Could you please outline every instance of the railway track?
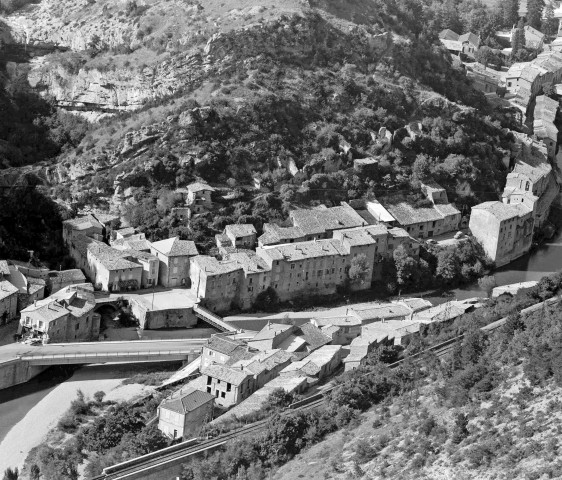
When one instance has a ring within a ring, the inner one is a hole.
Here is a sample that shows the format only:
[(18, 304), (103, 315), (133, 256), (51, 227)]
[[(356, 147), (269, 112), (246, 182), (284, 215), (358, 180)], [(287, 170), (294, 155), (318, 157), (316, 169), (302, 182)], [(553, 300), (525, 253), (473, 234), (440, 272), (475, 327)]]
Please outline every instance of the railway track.
[[(130, 480), (141, 477), (145, 474), (161, 470), (162, 467), (180, 464), (191, 456), (218, 448), (229, 441), (241, 436), (259, 432), (268, 424), (269, 418), (242, 427), (209, 440), (199, 441), (195, 439), (191, 439), (171, 447), (106, 468), (101, 475), (92, 480)], [(286, 415), (295, 411), (304, 411), (320, 407), (324, 403), (326, 395), (337, 387), (333, 386), (320, 393), (292, 404), (282, 415)], [(425, 354), (430, 352), (439, 357), (445, 356), (454, 348), (455, 344), (463, 339), (465, 335), (460, 335), (432, 346), (410, 357), (414, 361), (419, 361)], [(522, 310), (519, 314), (526, 315), (541, 310), (560, 301), (562, 297), (558, 296)], [(481, 328), (482, 331), (490, 332), (495, 331), (506, 323), (508, 317), (504, 317)], [(391, 368), (398, 368), (406, 359), (402, 359), (388, 365)], [(370, 376), (367, 372), (364, 376)]]

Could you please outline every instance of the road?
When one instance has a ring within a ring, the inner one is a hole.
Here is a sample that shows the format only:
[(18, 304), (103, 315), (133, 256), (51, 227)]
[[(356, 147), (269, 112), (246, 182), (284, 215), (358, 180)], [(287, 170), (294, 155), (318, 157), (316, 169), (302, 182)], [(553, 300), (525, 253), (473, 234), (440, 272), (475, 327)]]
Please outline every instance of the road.
[[(0, 347), (0, 363), (20, 358), (27, 360), (31, 360), (47, 356), (53, 356), (61, 359), (61, 363), (70, 363), (62, 359), (74, 356), (83, 357), (88, 361), (71, 363), (95, 363), (95, 356), (114, 356), (118, 362), (119, 356), (130, 357), (136, 354), (145, 355), (160, 353), (162, 357), (166, 357), (166, 352), (174, 352), (174, 356), (185, 354), (186, 357), (195, 350), (199, 351), (206, 342), (206, 338), (190, 339), (159, 340), (151, 341), (101, 342), (91, 342), (56, 344), (32, 346), (20, 343), (16, 343)], [(57, 362), (49, 362), (50, 365)]]

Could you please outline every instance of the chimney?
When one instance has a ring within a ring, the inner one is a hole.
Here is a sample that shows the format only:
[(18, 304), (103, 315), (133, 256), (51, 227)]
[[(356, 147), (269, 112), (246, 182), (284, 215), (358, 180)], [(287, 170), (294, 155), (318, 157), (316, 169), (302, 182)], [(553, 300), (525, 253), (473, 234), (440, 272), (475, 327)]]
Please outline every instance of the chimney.
[(244, 367), (243, 368), (243, 364), (240, 365), (240, 370), (243, 371)]

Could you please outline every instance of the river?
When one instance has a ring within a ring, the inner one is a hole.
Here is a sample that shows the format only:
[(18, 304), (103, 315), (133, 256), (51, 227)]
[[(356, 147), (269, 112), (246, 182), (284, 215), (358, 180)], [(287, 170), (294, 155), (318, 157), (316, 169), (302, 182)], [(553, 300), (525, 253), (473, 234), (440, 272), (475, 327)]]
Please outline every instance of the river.
[[(496, 280), (498, 286), (505, 285), (527, 281), (539, 280), (544, 276), (554, 272), (562, 270), (562, 228), (560, 228), (556, 234), (549, 240), (526, 255), (496, 270), (493, 274)], [(423, 297), (436, 305), (452, 299), (458, 299), (460, 300), (483, 295), (482, 291), (479, 287), (477, 282), (460, 288), (457, 288), (445, 293), (441, 292), (437, 295), (428, 294)]]

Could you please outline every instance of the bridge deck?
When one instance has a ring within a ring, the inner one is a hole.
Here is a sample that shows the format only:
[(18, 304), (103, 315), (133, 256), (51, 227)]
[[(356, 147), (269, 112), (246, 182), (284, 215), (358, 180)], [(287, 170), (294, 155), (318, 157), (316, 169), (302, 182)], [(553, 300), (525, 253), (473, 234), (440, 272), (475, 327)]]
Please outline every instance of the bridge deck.
[(177, 340), (140, 341), (114, 342), (93, 342), (54, 344), (32, 346), (19, 343), (0, 347), (0, 363), (16, 359), (28, 361), (33, 365), (49, 365), (75, 363), (75, 364), (90, 363), (119, 362), (132, 362), (166, 360), (183, 360), (199, 354), (203, 345), (208, 339), (179, 339)]

